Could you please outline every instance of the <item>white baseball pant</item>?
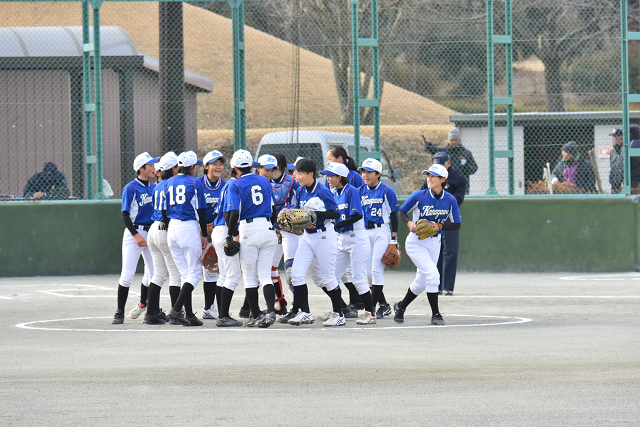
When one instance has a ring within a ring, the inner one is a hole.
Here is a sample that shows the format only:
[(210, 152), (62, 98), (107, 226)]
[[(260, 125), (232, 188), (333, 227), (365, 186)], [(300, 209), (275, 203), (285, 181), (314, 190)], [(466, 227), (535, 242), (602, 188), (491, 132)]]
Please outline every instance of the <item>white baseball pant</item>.
[(336, 263), (336, 280), (343, 276), (350, 267), (352, 277), (351, 281), (361, 295), (370, 290), (367, 280), (367, 262), (370, 256), (370, 248), (367, 234), (365, 229), (360, 229), (339, 233), (337, 237), (338, 242), (337, 246)]
[(190, 283), (195, 288), (202, 277), (202, 268), (199, 260), (202, 254), (201, 237), (200, 227), (197, 221), (193, 220), (182, 221), (182, 220), (171, 219), (167, 235), (167, 242), (174, 260), (181, 276), (181, 284)]
[(226, 256), (224, 252), (224, 247), (228, 233), (228, 227), (224, 225), (215, 226), (212, 232), (212, 238), (214, 246), (218, 255), (218, 265), (219, 269), (217, 286), (223, 286), (233, 291), (236, 289), (241, 279), (241, 273), (239, 255), (237, 254), (232, 257)]
[[(217, 282), (218, 278), (218, 273), (212, 272), (211, 272), (207, 269), (203, 267), (202, 269), (204, 278), (203, 282)], [(203, 255), (205, 250), (206, 251), (209, 247), (213, 246), (213, 242), (209, 243), (208, 241), (206, 248), (202, 251)], [(218, 254), (217, 250), (216, 249), (216, 254)]]
[(148, 238), (147, 243), (152, 256), (154, 273), (151, 282), (162, 288), (168, 274), (170, 286), (181, 287), (181, 278), (180, 273), (173, 259), (171, 252), (167, 243), (167, 231), (159, 229), (163, 222), (157, 221), (152, 224), (148, 234)]
[[(152, 256), (148, 246), (142, 247), (138, 246), (133, 235), (125, 228), (123, 236), (122, 247), (122, 266), (121, 275), (119, 280), (119, 284), (124, 287), (130, 287), (136, 272), (138, 261), (142, 254), (144, 262), (144, 274), (142, 282), (143, 286), (148, 286), (154, 273)], [(138, 226), (137, 229), (138, 233), (147, 241), (148, 232), (144, 230), (142, 226)]]
[(253, 222), (240, 221), (239, 231), (240, 241), (240, 261), (245, 288), (258, 288), (256, 287), (272, 284), (271, 275), (272, 262), (277, 244), (277, 236), (270, 221), (266, 218), (260, 217), (258, 218), (253, 218)]
[(411, 291), (416, 295), (419, 295), (426, 290), (427, 293), (438, 293), (440, 280), (437, 265), (440, 249), (440, 235), (422, 240), (419, 240), (415, 233), (409, 233), (405, 243), (406, 252), (416, 266), (417, 270), (415, 278), (413, 282), (410, 286)]
[(368, 283), (371, 285), (384, 285), (384, 270), (385, 266), (381, 259), (389, 246), (391, 239), (390, 229), (388, 224), (383, 224), (380, 228), (376, 227), (372, 229), (366, 230), (369, 238), (369, 244), (371, 248), (370, 254), (367, 265), (367, 273)]
[(318, 266), (322, 266), (319, 270), (321, 284), (315, 283), (319, 286), (325, 287), (327, 290), (331, 291), (339, 286), (335, 273), (337, 237), (333, 228), (333, 224), (330, 223), (326, 225), (326, 231), (322, 232), (310, 233), (305, 232), (300, 238), (294, 260), (291, 273), (293, 285), (298, 287), (307, 283), (306, 276), (309, 269), (312, 265), (313, 261), (317, 259)]

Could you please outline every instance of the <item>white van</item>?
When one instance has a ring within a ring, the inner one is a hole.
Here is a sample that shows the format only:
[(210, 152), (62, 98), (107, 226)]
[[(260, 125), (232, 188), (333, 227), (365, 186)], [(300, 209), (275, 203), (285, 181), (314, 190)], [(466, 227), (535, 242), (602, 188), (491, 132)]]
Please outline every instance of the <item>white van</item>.
[[(311, 158), (318, 164), (319, 171), (327, 168), (326, 153), (335, 146), (341, 146), (347, 150), (349, 156), (355, 157), (354, 134), (328, 131), (306, 130), (297, 131), (283, 131), (269, 133), (263, 136), (257, 149), (256, 158), (264, 154), (279, 152), (285, 155), (288, 163), (292, 163), (299, 157)], [(395, 191), (397, 195), (404, 194), (402, 187), (398, 181), (401, 170), (392, 168), (385, 153), (381, 150), (380, 159), (383, 168), (381, 180)], [(366, 151), (374, 151), (374, 140), (368, 137), (360, 136), (361, 161), (367, 158)]]

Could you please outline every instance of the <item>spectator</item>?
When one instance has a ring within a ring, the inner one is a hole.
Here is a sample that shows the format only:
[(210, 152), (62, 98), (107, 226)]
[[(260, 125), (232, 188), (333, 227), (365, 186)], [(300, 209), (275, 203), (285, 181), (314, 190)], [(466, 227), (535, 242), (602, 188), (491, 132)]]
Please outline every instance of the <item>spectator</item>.
[[(459, 234), (460, 230), (443, 230), (441, 239), (440, 253), (437, 266), (440, 277), (440, 293), (446, 295), (453, 295), (457, 268), (457, 264), (459, 245)], [(448, 171), (448, 176), (445, 184), (444, 189), (455, 197), (460, 207), (463, 202), (467, 185), (467, 180), (460, 172), (453, 167), (449, 155), (445, 152), (439, 152), (433, 155), (433, 163), (442, 164)], [(421, 190), (428, 189), (426, 180)]]
[[(630, 171), (631, 189), (637, 188), (640, 183), (640, 157), (630, 157)], [(636, 125), (630, 125), (630, 148), (640, 148), (640, 128)], [(634, 194), (638, 193), (636, 191)]]
[(614, 129), (612, 133), (608, 135), (612, 137), (612, 145), (610, 151), (610, 168), (609, 181), (611, 185), (611, 190), (612, 194), (619, 194), (623, 185), (624, 159), (622, 152), (623, 133), (622, 129)]
[(426, 151), (433, 155), (438, 152), (446, 152), (450, 158), (452, 167), (459, 171), (463, 175), (467, 182), (466, 189), (466, 194), (469, 194), (469, 177), (477, 171), (478, 167), (471, 152), (462, 145), (461, 140), (460, 131), (457, 127), (452, 129), (451, 129), (448, 135), (448, 145), (441, 147), (442, 146), (437, 146), (425, 139), (423, 134), (423, 140)]
[(559, 182), (573, 183), (577, 187), (587, 192), (595, 192), (595, 176), (591, 162), (587, 159), (582, 157), (578, 150), (577, 142), (571, 141), (563, 146), (561, 150), (562, 159), (558, 163), (552, 172), (552, 184)]
[[(43, 171), (35, 174), (28, 180), (24, 190), (24, 197), (37, 199), (42, 198), (63, 198), (64, 193), (68, 197), (67, 183), (64, 174), (58, 170), (56, 164), (52, 162), (45, 163)], [(62, 189), (67, 191), (58, 191)]]

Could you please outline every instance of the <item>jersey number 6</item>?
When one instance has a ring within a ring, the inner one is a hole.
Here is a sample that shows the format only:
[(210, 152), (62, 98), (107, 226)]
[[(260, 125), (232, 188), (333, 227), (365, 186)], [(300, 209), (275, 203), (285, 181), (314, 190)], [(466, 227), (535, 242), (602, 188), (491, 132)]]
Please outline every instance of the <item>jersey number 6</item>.
[(185, 195), (186, 191), (186, 187), (183, 185), (178, 185), (175, 189), (175, 201), (174, 198), (174, 187), (170, 185), (169, 189), (170, 205), (180, 204), (184, 204), (186, 200), (186, 196)]
[(259, 205), (263, 203), (264, 197), (262, 193), (260, 192), (261, 188), (259, 185), (255, 185), (251, 187), (251, 193), (252, 201), (254, 205)]

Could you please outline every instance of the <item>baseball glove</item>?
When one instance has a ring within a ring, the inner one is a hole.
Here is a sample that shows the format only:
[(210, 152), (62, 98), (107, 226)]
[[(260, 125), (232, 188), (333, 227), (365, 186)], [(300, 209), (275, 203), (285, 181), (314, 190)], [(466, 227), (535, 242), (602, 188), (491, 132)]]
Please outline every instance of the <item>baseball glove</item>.
[(218, 257), (214, 247), (210, 246), (209, 248), (205, 250), (200, 260), (201, 263), (205, 269), (212, 273), (218, 273)]
[(441, 228), (441, 226), (434, 222), (423, 219), (419, 219), (416, 223), (415, 232), (418, 236), (419, 240), (423, 240), (427, 238), (435, 236)]
[(392, 243), (388, 247), (386, 251), (382, 256), (381, 261), (389, 268), (395, 270), (401, 261), (401, 252), (398, 248), (397, 244)]
[(234, 256), (239, 253), (240, 247), (240, 243), (235, 241), (232, 237), (227, 237), (227, 239), (224, 246), (224, 251), (226, 256)]
[(288, 232), (295, 233), (295, 230), (300, 231), (312, 224), (316, 223), (317, 217), (314, 211), (303, 209), (292, 209), (282, 213), (278, 218), (277, 221), (282, 230)]

